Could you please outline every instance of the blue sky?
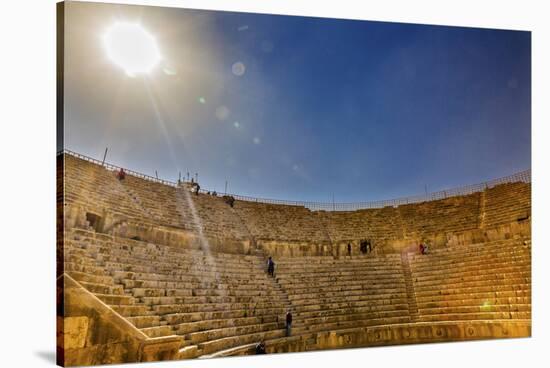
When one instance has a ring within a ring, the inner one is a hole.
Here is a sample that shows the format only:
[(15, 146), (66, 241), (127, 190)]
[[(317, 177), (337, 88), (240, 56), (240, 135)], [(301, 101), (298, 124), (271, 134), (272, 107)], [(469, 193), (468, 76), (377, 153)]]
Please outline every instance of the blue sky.
[[(99, 159), (109, 146), (108, 161), (125, 167), (175, 181), (179, 172), (198, 172), (202, 188), (222, 191), (228, 179), (230, 192), (260, 197), (312, 201), (344, 202), (386, 199), (423, 193), (426, 184), (430, 192), (479, 182), (531, 168), (531, 34), (527, 32), (342, 20), (100, 4), (68, 3), (65, 57), (65, 147)], [(100, 37), (105, 28), (117, 20), (138, 21), (156, 38), (164, 60), (147, 76), (129, 77), (106, 59)]]

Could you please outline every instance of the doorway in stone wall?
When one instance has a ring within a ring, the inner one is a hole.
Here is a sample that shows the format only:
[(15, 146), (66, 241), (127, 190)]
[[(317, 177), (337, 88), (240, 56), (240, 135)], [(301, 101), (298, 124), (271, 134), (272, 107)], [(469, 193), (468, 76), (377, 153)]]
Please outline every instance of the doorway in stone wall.
[(102, 224), (102, 217), (98, 215), (93, 213), (87, 212), (86, 215), (86, 219), (89, 224), (89, 226), (93, 228), (96, 232), (101, 232)]

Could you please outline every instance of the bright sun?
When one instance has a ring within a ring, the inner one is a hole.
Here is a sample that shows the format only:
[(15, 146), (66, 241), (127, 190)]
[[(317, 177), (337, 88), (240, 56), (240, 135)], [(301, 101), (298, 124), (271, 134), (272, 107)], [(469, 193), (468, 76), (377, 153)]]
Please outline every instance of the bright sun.
[(140, 24), (117, 22), (109, 28), (103, 37), (103, 41), (108, 56), (111, 61), (125, 71), (127, 75), (134, 76), (137, 74), (149, 73), (158, 63), (161, 59), (161, 57), (155, 38), (143, 28)]

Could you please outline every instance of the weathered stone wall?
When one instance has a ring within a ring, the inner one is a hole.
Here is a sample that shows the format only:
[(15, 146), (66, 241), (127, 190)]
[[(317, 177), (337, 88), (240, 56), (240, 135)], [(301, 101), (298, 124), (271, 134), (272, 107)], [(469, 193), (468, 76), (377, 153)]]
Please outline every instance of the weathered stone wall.
[(58, 278), (57, 287), (59, 296), (57, 310), (57, 361), (60, 366), (72, 366), (108, 364), (164, 360), (174, 359), (178, 357), (178, 349), (181, 345), (183, 339), (178, 336), (171, 336), (160, 338), (149, 338), (117, 313), (79, 285), (76, 281), (64, 274)]
[(201, 236), (195, 232), (190, 231), (179, 228), (165, 226), (112, 214), (104, 210), (99, 210), (89, 206), (70, 204), (65, 204), (64, 209), (65, 229), (75, 228), (89, 229), (90, 225), (86, 218), (87, 213), (95, 214), (101, 217), (101, 232), (109, 236), (111, 235), (129, 238), (133, 238), (152, 243), (173, 246), (177, 246), (190, 249), (199, 249), (207, 247), (212, 251), (228, 253), (249, 254), (251, 245), (250, 239), (238, 239), (230, 237), (221, 237)]
[(331, 349), (357, 347), (380, 346), (407, 344), (460, 341), (494, 338), (531, 337), (531, 326), (529, 322), (504, 322), (482, 321), (470, 321), (468, 322), (458, 322), (424, 323), (382, 326), (317, 333), (315, 344), (307, 346), (307, 350)]
[[(282, 353), (311, 351), (333, 349), (368, 347), (395, 345), (446, 342), (467, 341), (489, 339), (531, 337), (531, 323), (524, 321), (511, 322), (505, 321), (474, 321), (460, 322), (423, 323), (380, 326), (321, 332), (271, 340), (266, 346), (267, 353)], [(226, 355), (253, 355), (255, 351), (254, 346), (250, 345), (230, 352)]]

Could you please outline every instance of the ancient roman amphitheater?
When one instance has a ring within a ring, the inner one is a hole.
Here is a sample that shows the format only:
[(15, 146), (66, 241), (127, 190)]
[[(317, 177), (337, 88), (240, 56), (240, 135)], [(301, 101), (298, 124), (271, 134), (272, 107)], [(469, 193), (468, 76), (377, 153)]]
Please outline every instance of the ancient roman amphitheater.
[[(58, 155), (58, 355), (62, 365), (84, 365), (253, 354), (255, 343), (264, 340), (268, 353), (338, 348), (531, 336), (531, 188), (529, 172), (457, 190), (432, 194), (423, 200), (411, 199), (364, 204), (362, 209), (285, 204), (237, 197), (232, 207), (220, 196), (191, 193), (189, 183), (174, 184), (129, 171), (123, 181), (115, 176), (116, 168), (67, 151)], [(290, 309), (294, 317), (291, 337), (285, 337), (285, 312)], [(273, 256), (276, 263), (275, 278), (266, 275), (266, 257)], [(373, 250), (361, 253), (359, 243), (370, 240)], [(418, 253), (419, 242), (429, 243), (429, 254)], [(348, 256), (348, 242), (353, 246)]]

